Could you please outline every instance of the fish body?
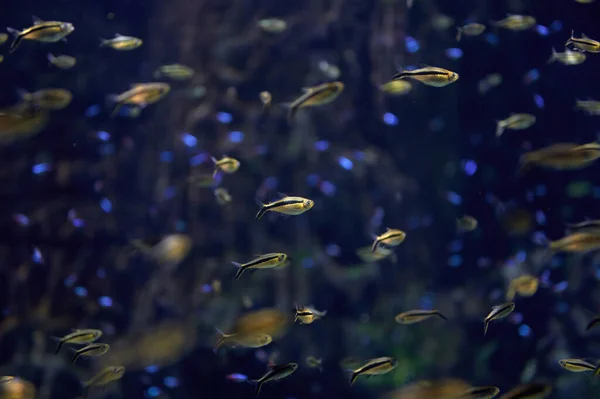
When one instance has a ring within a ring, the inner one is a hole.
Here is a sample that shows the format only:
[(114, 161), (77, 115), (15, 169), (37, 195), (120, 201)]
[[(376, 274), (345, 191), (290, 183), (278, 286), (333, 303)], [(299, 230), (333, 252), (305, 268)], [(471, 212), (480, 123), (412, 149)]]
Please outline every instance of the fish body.
[(154, 72), (154, 77), (158, 79), (164, 76), (174, 80), (185, 80), (189, 79), (193, 77), (195, 72), (194, 69), (184, 65), (178, 64), (170, 64), (161, 66)]
[(586, 230), (588, 231), (576, 232), (568, 235), (561, 239), (549, 243), (549, 248), (554, 252), (565, 252), (576, 253), (593, 251), (599, 249), (600, 249), (600, 230)]
[(288, 121), (292, 121), (298, 109), (307, 107), (311, 107), (328, 104), (335, 100), (340, 95), (344, 88), (344, 83), (337, 81), (335, 82), (326, 83), (313, 87), (303, 88), (304, 93), (291, 103), (286, 105), (288, 108)]
[(397, 257), (392, 249), (382, 246), (378, 246), (375, 252), (372, 251), (372, 246), (358, 248), (356, 252), (357, 256), (365, 263), (372, 263), (388, 258), (394, 263), (398, 262), (397, 261)]
[(258, 27), (264, 31), (270, 33), (280, 33), (286, 30), (288, 26), (286, 21), (281, 19), (273, 18), (267, 18), (261, 20), (257, 22)]
[(102, 336), (102, 331), (95, 329), (78, 329), (58, 339), (58, 343), (54, 353), (57, 354), (60, 350), (63, 344), (90, 344), (94, 342)]
[(484, 335), (486, 335), (490, 321), (497, 320), (503, 318), (509, 315), (515, 308), (515, 304), (513, 302), (510, 302), (493, 307), (491, 311), (484, 320)]
[(144, 108), (146, 105), (155, 103), (161, 99), (167, 94), (169, 93), (171, 88), (169, 84), (159, 82), (145, 83), (133, 84), (131, 88), (123, 93), (109, 96), (109, 99), (116, 104), (115, 108), (110, 116), (113, 116), (117, 114), (121, 106), (126, 105), (133, 105), (137, 107)]
[(600, 145), (596, 143), (590, 143), (583, 145), (574, 144), (558, 143), (542, 149), (526, 153), (520, 158), (521, 171), (533, 165), (546, 168), (560, 170), (574, 170), (583, 168), (589, 165), (600, 157)]
[(501, 396), (499, 399), (543, 399), (548, 397), (552, 391), (552, 386), (548, 384), (538, 383), (526, 383), (528, 384), (523, 384), (516, 387)]
[(43, 89), (32, 93), (28, 93), (23, 91), (20, 94), (24, 102), (34, 107), (35, 108), (47, 110), (60, 110), (66, 108), (71, 102), (73, 97), (71, 92), (64, 89), (51, 88), (49, 89)]
[(412, 84), (405, 80), (392, 80), (380, 86), (380, 90), (387, 94), (396, 96), (408, 94), (412, 89)]
[(522, 130), (526, 129), (530, 127), (536, 122), (536, 118), (534, 115), (523, 113), (514, 114), (503, 120), (497, 122), (496, 137), (501, 136), (505, 129), (516, 130)]
[(9, 36), (7, 35), (9, 34), (4, 33), (0, 33), (0, 45), (2, 45), (7, 41)]
[(308, 356), (305, 360), (306, 365), (311, 368), (316, 368), (322, 371), (322, 365), (323, 361), (321, 358), (317, 358), (314, 356)]
[(252, 381), (253, 383), (257, 384), (256, 390), (256, 394), (257, 398), (260, 393), (263, 384), (285, 378), (292, 374), (298, 367), (298, 363), (289, 363), (287, 364), (275, 365), (270, 368), (265, 375), (263, 375), (260, 379)]
[(270, 253), (261, 255), (249, 262), (242, 264), (236, 262), (232, 262), (238, 269), (235, 278), (237, 281), (244, 271), (252, 269), (265, 269), (274, 268), (283, 265), (288, 258), (287, 254), (283, 253)]
[(30, 109), (24, 110), (17, 109), (13, 110), (0, 110), (0, 144), (8, 144), (18, 140), (27, 138), (40, 132), (47, 124), (49, 119), (47, 111), (32, 109), (28, 107)]
[(15, 379), (15, 377), (13, 376), (1, 376), (0, 379), (0, 384), (2, 384), (9, 383)]
[(596, 326), (600, 325), (600, 316), (596, 316), (598, 317), (595, 317), (588, 323), (586, 327), (586, 331), (588, 331)]
[(600, 42), (589, 38), (584, 34), (579, 38), (574, 37), (574, 31), (572, 31), (571, 36), (565, 44), (565, 48), (571, 45), (577, 49), (578, 51), (594, 53), (600, 53)]
[(560, 62), (565, 65), (578, 65), (584, 62), (588, 57), (583, 53), (578, 51), (574, 51), (567, 49), (561, 53), (557, 52), (553, 47), (552, 49), (552, 54), (548, 61), (548, 64), (552, 63), (556, 61)]
[(580, 372), (595, 371), (596, 365), (590, 363), (582, 359), (562, 359), (558, 361), (558, 362), (562, 368), (571, 372)]
[(474, 230), (477, 228), (478, 222), (475, 218), (469, 215), (465, 215), (458, 219), (457, 220), (457, 230), (463, 232), (469, 232)]
[(404, 241), (406, 237), (406, 233), (402, 230), (394, 229), (387, 228), (386, 232), (378, 236), (374, 236), (374, 241), (372, 245), (372, 253), (376, 252), (377, 248), (382, 245), (386, 247), (391, 247), (400, 245)]
[(127, 51), (135, 49), (139, 47), (143, 44), (142, 40), (136, 37), (126, 36), (116, 33), (114, 39), (101, 39), (100, 47), (109, 47), (119, 51)]
[(64, 55), (54, 56), (53, 54), (49, 53), (47, 57), (50, 63), (60, 69), (61, 69), (65, 70), (70, 69), (75, 66), (76, 62), (76, 58), (70, 56)]
[(182, 261), (189, 252), (192, 246), (192, 241), (190, 237), (184, 234), (169, 234), (163, 238), (154, 245), (149, 245), (140, 240), (132, 240), (131, 243), (134, 247), (163, 266), (176, 266)]
[(532, 296), (536, 293), (539, 285), (539, 280), (537, 277), (530, 275), (523, 275), (511, 280), (507, 291), (506, 298), (508, 301), (512, 301), (517, 293), (521, 296), (527, 297)]
[(521, 31), (529, 29), (536, 24), (536, 20), (534, 17), (525, 15), (519, 15), (509, 14), (507, 17), (499, 21), (493, 22), (491, 23), (495, 26), (515, 31)]
[(352, 373), (350, 381), (350, 385), (353, 385), (357, 378), (361, 375), (380, 375), (385, 374), (389, 372), (395, 368), (397, 364), (397, 360), (393, 358), (389, 357), (382, 357), (369, 360), (364, 364), (358, 368), (352, 371)]
[(597, 116), (600, 115), (600, 101), (588, 100), (577, 100), (576, 103), (576, 108), (581, 110), (585, 112), (589, 115), (593, 115)]
[(452, 397), (452, 399), (492, 399), (498, 395), (500, 391), (498, 387), (489, 386), (487, 387), (473, 387), (469, 389), (460, 395), (456, 397)]
[(226, 205), (232, 202), (232, 197), (230, 194), (227, 189), (221, 187), (214, 190), (214, 194), (216, 198), (219, 205)]
[(219, 331), (220, 336), (216, 344), (215, 349), (217, 350), (223, 345), (229, 345), (234, 346), (238, 345), (243, 347), (252, 348), (259, 348), (267, 345), (271, 343), (273, 339), (271, 335), (264, 333), (260, 332), (252, 333), (241, 333), (225, 334)]
[(395, 321), (400, 324), (412, 324), (421, 322), (425, 320), (436, 316), (441, 318), (444, 320), (448, 319), (438, 310), (411, 310), (399, 314), (395, 317)]
[(30, 40), (42, 42), (57, 42), (63, 39), (75, 30), (73, 24), (67, 22), (55, 21), (44, 21), (34, 16), (34, 25), (21, 31), (16, 30), (12, 28), (7, 28), (8, 31), (13, 34), (14, 40), (11, 45), (9, 51), (11, 53), (15, 51), (23, 40)]
[(294, 322), (298, 321), (302, 324), (310, 324), (315, 321), (323, 317), (327, 314), (327, 311), (319, 311), (310, 306), (300, 306), (296, 304), (296, 311), (294, 319)]
[(458, 80), (459, 74), (442, 68), (427, 66), (422, 68), (411, 70), (402, 70), (395, 74), (391, 79), (391, 81), (410, 78), (416, 80), (429, 86), (438, 87), (444, 87)]
[(302, 197), (288, 196), (281, 194), (282, 198), (273, 202), (265, 204), (257, 200), (260, 209), (256, 215), (255, 219), (258, 220), (267, 212), (274, 212), (289, 215), (299, 215), (309, 210), (314, 206), (314, 202), (312, 200)]
[(93, 387), (103, 386), (113, 381), (120, 379), (124, 375), (125, 371), (125, 367), (121, 366), (110, 366), (104, 368), (93, 377), (89, 380), (83, 383), (84, 387), (88, 388)]
[(259, 93), (259, 98), (261, 101), (264, 107), (268, 107), (271, 105), (272, 97), (271, 93), (267, 91), (263, 91)]
[(458, 28), (457, 29), (456, 41), (460, 41), (463, 35), (470, 36), (477, 36), (481, 34), (485, 31), (486, 27), (485, 25), (478, 23), (470, 23)]
[(212, 160), (215, 166), (215, 170), (213, 174), (213, 178), (219, 171), (229, 174), (236, 172), (240, 166), (240, 162), (236, 159), (229, 157), (225, 156), (218, 160), (212, 156)]
[(75, 363), (79, 357), (83, 356), (86, 357), (95, 357), (100, 356), (106, 353), (110, 349), (110, 345), (102, 343), (92, 343), (78, 350), (76, 350), (71, 363)]

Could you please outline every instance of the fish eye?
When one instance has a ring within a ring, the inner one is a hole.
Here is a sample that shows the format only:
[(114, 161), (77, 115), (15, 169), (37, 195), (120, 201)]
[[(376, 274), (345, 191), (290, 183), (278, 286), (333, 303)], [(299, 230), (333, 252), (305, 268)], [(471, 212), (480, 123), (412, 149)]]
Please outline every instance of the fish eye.
[(308, 206), (307, 207), (311, 205), (311, 201), (310, 200), (306, 200), (305, 202), (304, 200), (304, 206)]
[(284, 260), (285, 256), (284, 254), (279, 254), (278, 256), (278, 260), (280, 261)]

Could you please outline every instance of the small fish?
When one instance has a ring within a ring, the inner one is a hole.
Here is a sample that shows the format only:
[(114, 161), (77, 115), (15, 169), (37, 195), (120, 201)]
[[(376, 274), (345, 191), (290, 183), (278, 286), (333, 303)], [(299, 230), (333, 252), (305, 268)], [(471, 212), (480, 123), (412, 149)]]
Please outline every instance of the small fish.
[(317, 86), (304, 88), (302, 89), (304, 93), (295, 100), (289, 104), (283, 104), (283, 106), (288, 108), (288, 121), (291, 122), (294, 118), (297, 111), (302, 108), (328, 104), (335, 100), (340, 95), (344, 88), (344, 83), (337, 81), (336, 82), (326, 83)]
[(4, 33), (0, 33), (0, 45), (2, 45), (7, 41), (9, 36), (7, 35), (9, 34)]
[(503, 79), (501, 74), (495, 73), (486, 75), (486, 76), (478, 82), (478, 90), (481, 95), (486, 93), (493, 88), (499, 86), (502, 82)]
[(104, 368), (93, 377), (89, 380), (83, 383), (83, 386), (86, 388), (97, 387), (106, 385), (110, 382), (121, 379), (125, 372), (125, 367), (121, 366), (110, 366)]
[(486, 27), (485, 25), (478, 23), (470, 23), (458, 28), (457, 29), (456, 41), (460, 41), (461, 39), (463, 34), (467, 36), (477, 36), (481, 34), (485, 31)]
[(421, 82), (429, 86), (438, 87), (444, 87), (458, 80), (459, 74), (442, 68), (427, 66), (422, 68), (411, 70), (401, 70), (392, 77), (391, 80), (397, 80), (410, 78)]
[(534, 115), (523, 113), (519, 113), (517, 114), (513, 114), (507, 118), (503, 120), (498, 121), (496, 131), (496, 137), (500, 137), (505, 129), (516, 130), (522, 130), (526, 129), (530, 127), (536, 122), (536, 118)]
[(590, 143), (583, 145), (562, 143), (558, 143), (536, 151), (529, 152), (523, 155), (520, 160), (520, 173), (532, 166), (536, 166), (559, 170), (571, 170), (580, 169), (590, 165), (593, 162), (600, 157), (600, 144), (596, 143)]
[(259, 348), (270, 344), (273, 340), (272, 336), (268, 334), (259, 332), (257, 333), (241, 333), (225, 334), (219, 330), (217, 331), (220, 335), (216, 343), (215, 348), (217, 350), (223, 345), (227, 345), (234, 346), (238, 345), (243, 347), (252, 348)]
[(25, 103), (34, 107), (34, 108), (48, 110), (60, 110), (66, 108), (72, 101), (73, 96), (71, 92), (64, 89), (50, 88), (48, 89), (44, 89), (31, 93), (24, 91), (20, 91), (19, 94), (22, 99)]
[(58, 342), (57, 346), (54, 353), (57, 354), (60, 350), (63, 344), (89, 344), (94, 342), (102, 336), (102, 331), (95, 329), (77, 329), (61, 338), (55, 338)]
[(78, 350), (76, 350), (71, 363), (75, 363), (79, 357), (83, 356), (86, 357), (95, 357), (100, 356), (106, 353), (110, 349), (110, 345), (102, 343), (92, 343)]
[(171, 88), (169, 84), (156, 82), (158, 83), (140, 83), (131, 85), (131, 88), (125, 92), (118, 95), (111, 95), (108, 97), (110, 102), (114, 103), (115, 107), (111, 115), (111, 116), (115, 116), (123, 105), (133, 105), (140, 108), (144, 108), (146, 105), (155, 103), (169, 93)]
[(577, 2), (581, 4), (590, 4), (594, 2), (596, 0), (574, 0)]
[(532, 296), (536, 293), (539, 285), (539, 280), (537, 277), (530, 275), (523, 275), (510, 281), (505, 300), (512, 301), (517, 293), (521, 296), (527, 297)]
[(418, 323), (435, 316), (442, 318), (444, 320), (448, 319), (438, 310), (411, 310), (399, 314), (395, 316), (395, 321), (400, 324), (404, 324), (406, 325), (411, 324)]
[(70, 69), (75, 66), (76, 62), (76, 58), (70, 56), (64, 55), (54, 56), (53, 54), (49, 53), (47, 57), (50, 63), (60, 69), (61, 69), (65, 70)]
[(536, 20), (533, 16), (508, 14), (506, 18), (500, 21), (493, 21), (492, 25), (503, 28), (515, 31), (521, 31), (529, 29), (536, 24)]
[(562, 359), (558, 361), (558, 362), (562, 368), (571, 372), (583, 372), (592, 371), (592, 372), (596, 369), (596, 365), (590, 363), (582, 359)]
[(264, 107), (269, 107), (271, 104), (272, 98), (271, 94), (267, 91), (263, 91), (259, 93), (259, 97)]
[(403, 80), (392, 80), (380, 86), (380, 90), (385, 93), (389, 95), (398, 96), (408, 94), (412, 89), (412, 85), (410, 82)]
[(596, 316), (588, 323), (586, 327), (586, 331), (588, 331), (595, 327), (595, 326), (600, 325), (600, 316)]
[(574, 38), (574, 31), (572, 31), (571, 36), (565, 44), (565, 48), (571, 45), (577, 49), (578, 51), (594, 53), (600, 53), (600, 42), (589, 38), (583, 33), (581, 38)]
[(338, 79), (341, 73), (339, 67), (324, 60), (320, 60), (322, 61), (319, 61), (318, 66), (319, 70), (329, 79)]
[(192, 239), (188, 236), (184, 234), (170, 234), (159, 240), (154, 240), (152, 246), (142, 240), (132, 240), (131, 243), (135, 248), (151, 258), (162, 266), (169, 266), (173, 267), (179, 264), (186, 256), (189, 252), (192, 246)]
[(287, 363), (289, 364), (274, 365), (269, 368), (271, 369), (258, 380), (253, 380), (252, 383), (257, 384), (256, 391), (256, 398), (259, 395), (263, 384), (274, 381), (282, 379), (290, 375), (297, 369), (298, 365), (297, 363)]
[(457, 230), (461, 232), (468, 232), (472, 231), (476, 229), (478, 224), (477, 220), (473, 217), (469, 215), (465, 215), (458, 219), (457, 220)]
[(323, 360), (320, 358), (316, 358), (315, 356), (309, 355), (305, 360), (306, 365), (311, 368), (316, 368), (322, 371), (322, 366)]
[(392, 249), (382, 246), (378, 246), (375, 252), (372, 252), (372, 246), (358, 248), (356, 252), (357, 256), (365, 263), (372, 263), (388, 258), (394, 263), (398, 262), (397, 261), (397, 257)]
[(142, 40), (138, 38), (129, 36), (124, 36), (117, 33), (113, 39), (101, 39), (100, 47), (109, 47), (121, 51), (127, 51), (135, 49), (139, 47), (143, 44)]
[(14, 52), (20, 44), (22, 40), (30, 40), (44, 42), (56, 42), (67, 39), (64, 38), (75, 30), (74, 26), (70, 23), (58, 21), (43, 21), (37, 17), (33, 16), (34, 25), (21, 31), (19, 31), (9, 27), (6, 30), (14, 36), (14, 40), (10, 46), (9, 53)]
[(581, 110), (585, 112), (589, 115), (593, 115), (597, 116), (600, 115), (600, 101), (588, 100), (577, 100), (576, 103), (576, 108)]
[(0, 55), (0, 63), (3, 62), (4, 58), (4, 56)]
[(567, 224), (568, 227), (572, 229), (595, 229), (600, 228), (600, 220), (586, 220), (586, 221), (574, 224)]
[(2, 384), (9, 383), (15, 379), (15, 377), (13, 376), (1, 376), (0, 379), (0, 384)]
[(219, 160), (213, 157), (211, 158), (215, 166), (215, 169), (212, 177), (216, 176), (219, 171), (221, 171), (228, 174), (232, 174), (238, 170), (240, 166), (240, 162), (236, 159), (224, 156)]
[(484, 337), (487, 333), (488, 327), (491, 321), (500, 319), (506, 317), (515, 309), (515, 305), (512, 301), (507, 303), (503, 304), (492, 307), (491, 311), (484, 320)]
[(516, 387), (501, 396), (499, 399), (542, 399), (548, 397), (552, 391), (552, 386), (548, 384), (538, 383), (526, 383), (528, 384), (523, 384)]
[(556, 61), (558, 61), (565, 65), (577, 65), (581, 64), (586, 60), (587, 56), (583, 53), (578, 51), (573, 51), (566, 48), (565, 52), (559, 53), (552, 47), (552, 54), (547, 63), (550, 64)]
[(389, 357), (382, 357), (369, 360), (357, 369), (353, 370), (350, 381), (350, 385), (353, 385), (357, 378), (361, 375), (380, 375), (385, 374), (389, 372), (395, 368), (397, 364), (397, 360), (393, 358)]
[(302, 197), (288, 196), (284, 194), (280, 194), (281, 199), (275, 201), (267, 204), (265, 204), (256, 199), (256, 201), (260, 208), (255, 218), (257, 220), (261, 219), (266, 212), (274, 212), (289, 215), (299, 215), (311, 209), (314, 205), (314, 201)]
[(184, 65), (178, 64), (170, 64), (161, 66), (155, 71), (153, 76), (157, 79), (165, 76), (171, 79), (176, 80), (185, 80), (189, 79), (193, 77), (195, 72), (194, 69)]
[(260, 20), (257, 24), (260, 29), (269, 33), (280, 33), (286, 30), (288, 26), (286, 21), (281, 19), (273, 18), (264, 19)]
[(371, 235), (374, 240), (372, 247), (373, 254), (381, 244), (386, 247), (391, 247), (400, 245), (404, 241), (406, 237), (406, 233), (404, 231), (396, 229), (387, 228), (386, 232), (378, 236), (376, 235)]
[(227, 190), (228, 189), (222, 188), (218, 188), (214, 190), (214, 194), (216, 198), (219, 205), (226, 205), (232, 202), (232, 197)]
[(591, 230), (586, 230), (579, 232), (572, 233), (558, 240), (549, 242), (549, 249), (554, 253), (560, 252), (579, 253), (584, 253), (600, 249), (600, 230), (596, 229)]
[(274, 268), (283, 265), (288, 257), (288, 255), (284, 253), (270, 253), (261, 255), (249, 262), (242, 264), (236, 262), (232, 262), (238, 269), (235, 278), (237, 281), (244, 271), (252, 269), (263, 269)]
[(467, 390), (463, 393), (456, 397), (453, 396), (452, 399), (493, 399), (499, 394), (500, 390), (499, 388), (491, 386), (487, 387), (473, 387)]
[(315, 309), (311, 306), (300, 306), (296, 304), (296, 314), (295, 312), (294, 322), (300, 321), (300, 324), (310, 324), (319, 319), (323, 317), (327, 314), (327, 311), (319, 311)]
[(17, 109), (0, 110), (0, 144), (7, 144), (30, 137), (38, 133), (45, 128), (49, 119), (47, 111), (36, 109), (31, 109), (31, 107), (17, 107)]

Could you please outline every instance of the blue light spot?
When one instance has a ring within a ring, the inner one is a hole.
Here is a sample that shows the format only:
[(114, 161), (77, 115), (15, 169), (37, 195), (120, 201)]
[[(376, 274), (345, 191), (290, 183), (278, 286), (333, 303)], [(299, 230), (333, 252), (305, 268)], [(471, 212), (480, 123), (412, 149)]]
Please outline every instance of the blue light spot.
[(594, 186), (592, 192), (593, 198), (598, 199), (600, 198), (600, 187), (596, 186)]
[(557, 20), (556, 20), (551, 23), (550, 28), (552, 31), (557, 32), (563, 29), (563, 24), (561, 21)]
[(233, 143), (239, 143), (243, 141), (245, 136), (243, 132), (239, 131), (231, 131), (228, 136), (229, 141)]
[(160, 369), (158, 365), (152, 365), (145, 367), (144, 371), (145, 370), (148, 373), (153, 374), (159, 371)]
[(101, 279), (107, 278), (106, 277), (106, 270), (103, 268), (99, 268), (96, 272), (97, 277)]
[(109, 133), (105, 131), (98, 131), (96, 134), (96, 136), (99, 140), (104, 141), (108, 141), (110, 138), (111, 137)]
[(72, 287), (75, 283), (77, 280), (77, 276), (74, 274), (70, 274), (64, 281), (64, 285), (67, 287)]
[(307, 257), (302, 260), (302, 266), (305, 268), (309, 269), (313, 267), (315, 263), (313, 258), (309, 257)]
[(208, 293), (212, 292), (212, 286), (209, 284), (204, 284), (202, 287), (202, 292), (204, 293)]
[(452, 252), (458, 252), (462, 251), (463, 247), (463, 241), (459, 239), (452, 241), (448, 246), (449, 250)]
[(106, 198), (103, 198), (100, 202), (100, 206), (102, 210), (103, 210), (107, 213), (110, 213), (112, 210), (112, 205), (111, 201)]
[(42, 164), (37, 164), (33, 166), (32, 170), (33, 174), (41, 174), (47, 172), (49, 169), (50, 171), (50, 164), (48, 163), (40, 163)]
[(87, 296), (88, 292), (86, 288), (85, 287), (77, 286), (74, 290), (75, 294), (80, 297), (84, 297)]
[(83, 220), (78, 218), (73, 218), (71, 222), (74, 227), (79, 228), (83, 227), (85, 224)]
[(248, 378), (246, 375), (239, 373), (234, 373), (229, 375), (228, 374), (227, 378), (233, 381), (239, 382), (248, 380)]
[(554, 284), (553, 291), (555, 293), (560, 293), (564, 291), (568, 288), (568, 281), (564, 281), (560, 282), (555, 285)]
[(536, 81), (540, 78), (540, 74), (539, 70), (536, 69), (532, 69), (527, 72), (524, 79), (525, 83), (528, 84), (532, 83)]
[(415, 53), (419, 51), (420, 47), (418, 41), (414, 38), (408, 35), (405, 39), (405, 44), (406, 48), (409, 53)]
[(485, 40), (491, 45), (497, 45), (499, 44), (499, 40), (498, 36), (492, 33), (487, 33), (485, 36)]
[(516, 261), (517, 259), (517, 262), (521, 263), (525, 262), (527, 258), (527, 254), (526, 251), (521, 250), (520, 252), (519, 250), (515, 256)]
[(307, 184), (311, 187), (313, 187), (317, 186), (318, 183), (319, 185), (320, 177), (320, 176), (316, 174), (311, 174), (307, 176), (306, 180)]
[(162, 151), (160, 155), (160, 161), (163, 162), (167, 163), (172, 162), (174, 158), (174, 154), (172, 152), (168, 151)]
[(532, 332), (531, 328), (527, 325), (525, 324), (519, 325), (518, 332), (521, 337), (529, 337), (532, 333)]
[(182, 140), (184, 144), (188, 147), (195, 147), (197, 143), (197, 138), (189, 133), (183, 133), (181, 137)]
[(542, 96), (538, 94), (535, 94), (534, 97), (534, 101), (536, 105), (539, 109), (543, 109), (545, 105), (545, 102)]
[(328, 181), (325, 181), (321, 182), (320, 187), (321, 191), (327, 196), (332, 196), (335, 194), (336, 190), (336, 186), (332, 183)]
[(364, 151), (354, 151), (353, 156), (354, 154), (354, 158), (358, 161), (363, 161), (365, 159), (365, 155)]
[(459, 48), (449, 48), (445, 50), (445, 55), (449, 58), (453, 60), (456, 60), (462, 58), (463, 54), (463, 51)]
[(542, 25), (537, 25), (535, 29), (540, 36), (548, 36), (549, 34), (549, 29), (546, 27)]
[(450, 257), (448, 261), (448, 265), (451, 267), (457, 267), (461, 265), (463, 261), (463, 259), (461, 255), (455, 254)]
[(147, 391), (147, 395), (150, 397), (156, 397), (160, 395), (161, 391), (159, 388), (155, 386), (150, 386)]
[(231, 114), (230, 113), (222, 112), (218, 112), (216, 116), (218, 121), (224, 124), (229, 124), (232, 120), (233, 118)]
[(35, 247), (33, 252), (32, 259), (33, 262), (38, 264), (43, 262), (43, 258), (39, 248)]
[(110, 297), (106, 296), (103, 296), (98, 299), (98, 302), (101, 307), (110, 307), (113, 305), (113, 301)]
[(17, 214), (13, 216), (14, 221), (18, 224), (22, 226), (26, 226), (29, 225), (30, 221), (30, 220), (26, 215), (22, 214)]
[(523, 314), (518, 312), (515, 312), (510, 315), (510, 319), (514, 324), (518, 324), (522, 323), (523, 319), (524, 319)]
[(467, 160), (463, 161), (463, 168), (465, 172), (468, 176), (472, 176), (477, 170), (478, 167), (476, 162), (473, 160)]
[(330, 143), (326, 140), (322, 140), (320, 141), (319, 141), (314, 144), (314, 148), (318, 151), (325, 151), (330, 147)]
[(391, 113), (388, 112), (384, 114), (383, 119), (383, 120), (386, 125), (395, 126), (397, 125), (399, 121), (397, 116)]
[(454, 192), (450, 191), (448, 193), (447, 191), (446, 197), (449, 202), (455, 205), (460, 205), (462, 202), (462, 197), (458, 194)]
[(435, 294), (431, 293), (432, 292), (428, 292), (424, 294), (423, 294), (419, 300), (419, 307), (422, 309), (426, 309), (430, 310), (433, 309), (433, 305)]
[(338, 162), (341, 167), (346, 170), (351, 170), (353, 167), (353, 162), (349, 159), (345, 157), (342, 156), (338, 158)]
[(266, 188), (270, 190), (274, 190), (278, 185), (278, 180), (277, 178), (273, 176), (270, 176), (266, 178), (263, 184)]
[(208, 161), (209, 158), (207, 154), (203, 153), (204, 154), (198, 154), (192, 157), (189, 162), (190, 164), (190, 166), (197, 166)]
[(86, 109), (84, 115), (87, 117), (92, 117), (96, 116), (101, 113), (101, 109), (100, 105), (92, 105)]
[(328, 246), (327, 244), (325, 251), (328, 256), (336, 257), (340, 255), (341, 253), (341, 248), (336, 244), (329, 244)]
[(537, 223), (542, 226), (546, 224), (546, 217), (543, 211), (539, 210), (537, 210), (535, 215)]
[(178, 380), (176, 377), (170, 376), (168, 376), (164, 378), (163, 382), (166, 387), (170, 388), (174, 388), (178, 386), (179, 384)]

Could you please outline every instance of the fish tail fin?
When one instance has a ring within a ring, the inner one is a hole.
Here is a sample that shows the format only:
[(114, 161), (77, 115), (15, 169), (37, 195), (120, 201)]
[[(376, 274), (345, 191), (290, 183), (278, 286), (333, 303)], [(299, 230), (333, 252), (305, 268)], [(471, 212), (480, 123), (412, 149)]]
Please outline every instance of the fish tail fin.
[(256, 384), (255, 397), (258, 397), (260, 393), (263, 384), (264, 383), (257, 380), (252, 380), (251, 382), (252, 384)]
[(501, 121), (497, 121), (496, 132), (496, 137), (500, 137), (503, 133), (505, 128), (505, 124)]
[(547, 62), (547, 64), (551, 64), (557, 60), (557, 53), (554, 47), (552, 49), (552, 53), (550, 57)]
[(51, 53), (49, 53), (48, 52), (47, 57), (48, 60), (51, 64), (53, 60), (55, 60), (56, 57)]
[(76, 362), (80, 355), (78, 352), (75, 352), (75, 353), (72, 359), (71, 363), (74, 364)]
[(219, 329), (215, 327), (215, 329), (217, 333), (219, 336), (217, 339), (216, 344), (215, 342), (214, 352), (217, 353), (220, 347), (226, 342), (228, 337), (227, 336), (224, 332)]
[(360, 374), (356, 372), (352, 372), (350, 379), (350, 386), (352, 386), (355, 382), (359, 375)]
[(13, 35), (14, 39), (9, 49), (9, 53), (13, 52), (17, 49), (21, 42), (23, 38), (23, 37), (19, 31), (15, 29), (8, 27), (7, 26), (7, 31)]
[(287, 119), (288, 123), (292, 123), (295, 117), (296, 111), (297, 113), (298, 106), (293, 103), (280, 103), (279, 106), (285, 108), (287, 111)]
[(64, 343), (64, 341), (62, 338), (56, 337), (52, 337), (53, 339), (57, 341), (57, 346), (54, 352), (55, 355), (58, 354)]
[(103, 38), (99, 38), (100, 43), (99, 46), (99, 47), (103, 48), (101, 47), (106, 47), (108, 44), (109, 40)]
[(488, 327), (489, 325), (489, 321), (485, 320), (484, 323), (484, 337), (487, 333)]
[(372, 253), (376, 253), (375, 252), (379, 246), (380, 242), (381, 241), (376, 238), (375, 239), (372, 245)]
[(435, 314), (441, 318), (446, 321), (448, 320), (446, 316), (441, 313), (441, 312), (437, 310), (436, 309)]
[(264, 215), (267, 211), (266, 207), (265, 209), (265, 204), (261, 201), (257, 199), (255, 201), (260, 208), (255, 217), (255, 220), (260, 220)]
[(463, 29), (460, 27), (458, 27), (457, 30), (456, 41), (460, 41), (462, 37)]
[(237, 262), (232, 262), (234, 261), (230, 262), (237, 267), (238, 267), (238, 269), (236, 273), (235, 280), (239, 279), (242, 274), (246, 269), (243, 265)]

